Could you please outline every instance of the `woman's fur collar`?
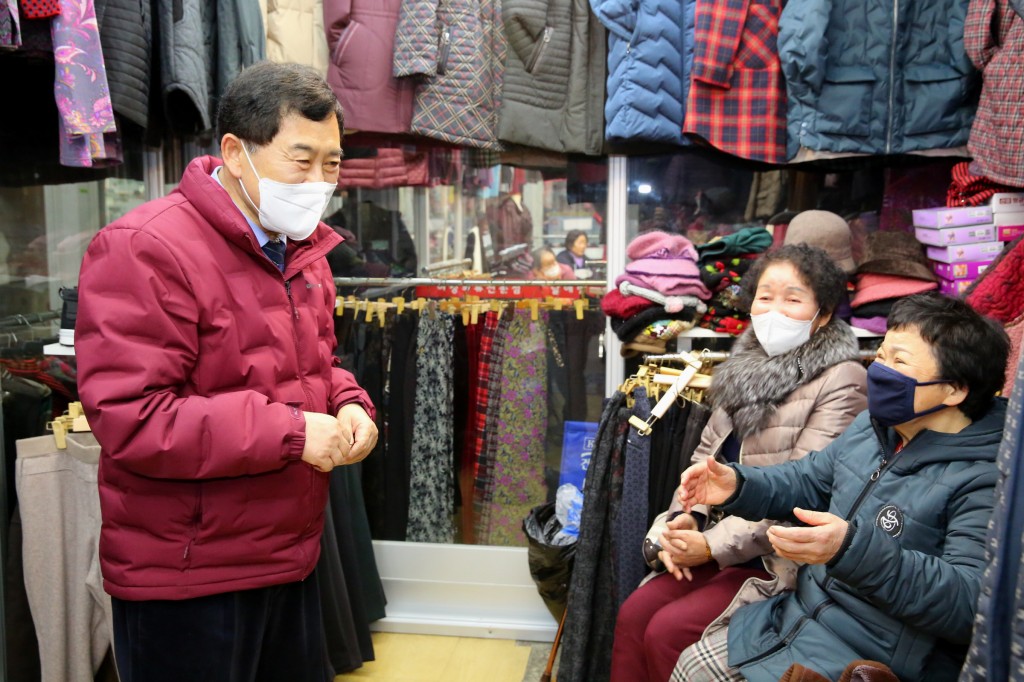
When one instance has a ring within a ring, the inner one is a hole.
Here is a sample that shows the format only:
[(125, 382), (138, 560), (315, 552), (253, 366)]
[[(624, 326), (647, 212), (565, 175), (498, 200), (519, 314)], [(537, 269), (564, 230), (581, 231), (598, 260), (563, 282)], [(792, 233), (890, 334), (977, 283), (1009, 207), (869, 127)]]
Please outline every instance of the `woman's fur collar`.
[(848, 324), (834, 317), (829, 323), (815, 332), (807, 342), (794, 350), (770, 358), (757, 341), (752, 327), (735, 340), (729, 359), (715, 370), (708, 400), (713, 407), (723, 409), (731, 418), (736, 436), (742, 440), (762, 427), (794, 389), (814, 379), (827, 369), (844, 361), (859, 360), (857, 339)]

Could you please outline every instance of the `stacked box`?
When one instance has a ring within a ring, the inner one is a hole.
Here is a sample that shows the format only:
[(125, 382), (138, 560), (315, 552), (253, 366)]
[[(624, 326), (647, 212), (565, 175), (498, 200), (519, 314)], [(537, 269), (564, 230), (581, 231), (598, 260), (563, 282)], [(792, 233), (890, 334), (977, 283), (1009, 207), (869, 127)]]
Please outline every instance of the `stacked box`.
[(918, 241), (926, 245), (935, 246), (945, 246), (995, 241), (996, 237), (996, 227), (990, 224), (968, 226), (937, 229), (925, 227), (915, 227), (915, 235)]
[(1024, 192), (1010, 192), (1008, 193), (997, 193), (993, 195), (990, 201), (990, 206), (994, 214), (1005, 212), (1008, 213), (1017, 213), (1024, 212)]
[(972, 279), (947, 280), (940, 277), (939, 281), (939, 291), (944, 294), (955, 297), (960, 296), (975, 281)]
[(991, 224), (993, 214), (990, 206), (979, 206), (975, 207), (942, 207), (912, 210), (914, 227), (945, 228), (984, 224)]
[[(1018, 228), (1024, 234), (1024, 194), (1004, 194), (996, 195), (998, 201), (987, 206), (969, 207), (940, 207), (913, 211), (915, 236), (920, 243), (924, 244), (934, 272), (939, 278), (939, 290), (945, 294), (958, 297), (967, 289), (1001, 251), (1004, 244), (999, 239), (1001, 227), (997, 221), (1002, 222), (1007, 236)], [(1019, 220), (1020, 225), (1011, 225)]]
[(932, 268), (939, 278), (947, 280), (974, 280), (983, 273), (992, 261), (984, 261), (953, 263), (945, 263), (932, 261)]
[(1002, 251), (1004, 243), (996, 241), (968, 244), (961, 244), (942, 247), (932, 246), (927, 248), (927, 254), (930, 259), (944, 263), (959, 263), (975, 261), (991, 261)]

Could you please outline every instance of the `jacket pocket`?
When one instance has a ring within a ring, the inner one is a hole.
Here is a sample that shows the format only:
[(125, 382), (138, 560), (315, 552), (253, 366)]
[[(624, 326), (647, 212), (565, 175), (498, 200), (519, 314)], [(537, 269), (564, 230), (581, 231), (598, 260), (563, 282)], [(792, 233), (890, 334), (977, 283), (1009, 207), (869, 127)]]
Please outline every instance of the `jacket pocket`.
[(438, 43), (438, 53), (436, 71), (437, 76), (442, 76), (446, 74), (448, 67), (448, 62), (451, 54), (452, 34), (450, 26), (446, 25), (442, 25), (439, 32)]
[(352, 42), (353, 38), (360, 29), (359, 23), (355, 21), (350, 21), (346, 27), (340, 33), (336, 44), (333, 50), (332, 60), (335, 65), (339, 65), (347, 49)]
[(967, 124), (962, 119), (961, 109), (964, 99), (967, 77), (948, 64), (923, 64), (907, 67), (904, 72), (904, 87), (903, 107), (906, 135), (923, 134), (958, 129)]
[(816, 132), (858, 136), (867, 136), (870, 132), (871, 110), (876, 79), (871, 69), (863, 66), (832, 67), (825, 75), (817, 105), (815, 128)]

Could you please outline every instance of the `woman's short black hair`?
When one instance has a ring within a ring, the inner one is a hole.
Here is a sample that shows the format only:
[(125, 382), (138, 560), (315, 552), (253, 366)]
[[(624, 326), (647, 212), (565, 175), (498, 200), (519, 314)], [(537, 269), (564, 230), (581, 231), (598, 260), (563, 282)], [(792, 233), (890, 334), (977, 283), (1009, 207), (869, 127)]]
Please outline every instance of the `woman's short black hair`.
[(344, 129), (344, 114), (336, 95), (318, 72), (310, 67), (292, 63), (282, 64), (264, 61), (244, 69), (230, 84), (219, 102), (217, 124), (220, 136), (230, 133), (249, 143), (259, 146), (267, 144), (278, 134), (281, 121), (285, 116), (295, 113), (313, 121), (322, 122), (332, 115), (336, 117), (341, 135)]
[[(565, 249), (571, 249), (573, 245), (580, 236), (587, 236), (585, 232), (577, 229), (573, 229), (566, 233), (565, 244)], [(588, 240), (589, 243), (589, 237)]]
[(914, 329), (931, 348), (938, 364), (940, 377), (968, 390), (967, 396), (958, 407), (969, 418), (974, 420), (983, 416), (991, 405), (993, 397), (1003, 386), (1009, 350), (1009, 339), (1004, 329), (995, 321), (978, 313), (962, 300), (945, 296), (934, 291), (900, 298), (892, 307), (887, 323), (888, 330)]
[(742, 279), (743, 303), (748, 311), (754, 298), (759, 281), (767, 267), (777, 263), (789, 263), (794, 267), (801, 278), (812, 290), (822, 316), (833, 313), (838, 306), (846, 292), (847, 276), (823, 249), (801, 243), (786, 245), (766, 253), (754, 263)]

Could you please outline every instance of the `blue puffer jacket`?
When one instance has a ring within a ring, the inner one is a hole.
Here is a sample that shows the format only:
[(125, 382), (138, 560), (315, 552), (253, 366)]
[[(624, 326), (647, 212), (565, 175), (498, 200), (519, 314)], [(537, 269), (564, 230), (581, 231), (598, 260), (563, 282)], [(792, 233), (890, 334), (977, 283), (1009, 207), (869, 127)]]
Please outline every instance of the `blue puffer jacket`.
[(689, 80), (693, 57), (694, 11), (696, 0), (589, 0), (595, 15), (608, 30), (608, 64), (607, 97), (605, 106), (606, 138), (614, 141), (639, 140), (686, 144), (682, 131)]
[(923, 431), (893, 457), (894, 431), (873, 426), (867, 412), (861, 413), (847, 431), (823, 450), (796, 461), (766, 468), (736, 467), (743, 479), (738, 495), (722, 511), (752, 519), (792, 519), (793, 507), (829, 512), (849, 521), (852, 528), (843, 547), (828, 565), (806, 565), (799, 571), (796, 591), (738, 609), (729, 626), (729, 662), (752, 682), (777, 681), (794, 661), (833, 679), (838, 679), (849, 662), (860, 658), (885, 662), (904, 682), (956, 680), (970, 639), (983, 568), (986, 528), (992, 513), (997, 470), (995, 460), (1002, 432), (1007, 402), (1000, 397), (986, 415), (955, 435)]
[(965, 145), (976, 108), (979, 78), (963, 48), (964, 21), (970, 0), (789, 0), (780, 18), (779, 51), (788, 91), (788, 155), (792, 159), (801, 147), (828, 152), (892, 154)]

